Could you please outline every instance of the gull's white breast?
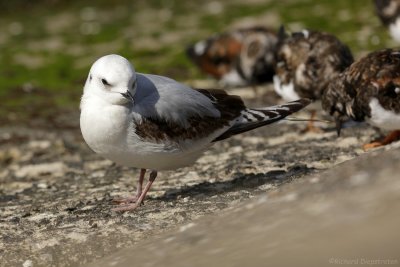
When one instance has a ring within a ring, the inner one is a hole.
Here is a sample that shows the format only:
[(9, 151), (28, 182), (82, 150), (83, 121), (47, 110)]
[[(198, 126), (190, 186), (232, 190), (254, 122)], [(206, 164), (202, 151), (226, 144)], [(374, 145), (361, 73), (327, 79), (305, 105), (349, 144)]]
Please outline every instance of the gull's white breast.
[(129, 108), (119, 105), (111, 105), (97, 97), (86, 97), (84, 96), (82, 100), (81, 109), (80, 126), (83, 137), (86, 142), (93, 151), (102, 155), (110, 153), (110, 151), (120, 152), (125, 145), (126, 147), (127, 133), (127, 129), (129, 125), (127, 118), (129, 112)]

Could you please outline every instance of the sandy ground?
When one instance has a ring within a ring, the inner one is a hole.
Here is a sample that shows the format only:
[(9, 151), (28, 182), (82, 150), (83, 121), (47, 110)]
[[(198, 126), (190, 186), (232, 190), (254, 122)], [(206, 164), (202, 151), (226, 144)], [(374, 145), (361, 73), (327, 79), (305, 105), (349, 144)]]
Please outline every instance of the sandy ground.
[[(121, 167), (92, 153), (82, 140), (78, 125), (79, 114), (73, 113), (67, 116), (68, 128), (45, 128), (14, 126), (1, 126), (0, 131), (0, 266), (75, 266), (89, 263), (124, 248), (141, 244), (145, 240), (176, 229), (211, 214), (230, 213), (243, 201), (259, 196), (274, 195), (287, 183), (296, 187), (296, 181), (300, 181), (336, 165), (364, 154), (361, 145), (379, 136), (378, 132), (367, 126), (345, 129), (339, 139), (331, 125), (325, 125), (326, 132), (300, 134), (306, 123), (285, 122), (246, 133), (216, 144), (193, 166), (170, 172), (161, 172), (145, 202), (137, 211), (123, 214), (112, 212), (111, 199), (117, 196), (126, 196), (134, 192), (138, 170)], [(251, 106), (258, 105), (254, 99), (246, 99)], [(308, 112), (301, 112), (296, 117), (308, 117)], [(382, 150), (391, 149), (394, 145)]]

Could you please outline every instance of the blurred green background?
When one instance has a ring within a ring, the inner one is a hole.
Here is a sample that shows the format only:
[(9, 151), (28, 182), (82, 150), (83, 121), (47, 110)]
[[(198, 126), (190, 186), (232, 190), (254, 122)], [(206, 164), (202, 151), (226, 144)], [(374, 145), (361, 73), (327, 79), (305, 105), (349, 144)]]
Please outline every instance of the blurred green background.
[(139, 72), (161, 74), (183, 81), (206, 78), (186, 58), (184, 50), (187, 45), (214, 33), (242, 26), (261, 25), (277, 28), (282, 24), (292, 31), (308, 28), (330, 32), (338, 36), (341, 40), (349, 45), (356, 57), (369, 51), (395, 45), (375, 15), (372, 1), (366, 0), (240, 0), (203, 1), (169, 0), (151, 0), (81, 1), (43, 0), (32, 1), (22, 0), (7, 1), (1, 0), (0, 5), (0, 94), (2, 101), (0, 107), (0, 123), (12, 123), (28, 121), (34, 116), (49, 116), (61, 112), (77, 111), (83, 85), (90, 66), (98, 57), (111, 53), (118, 53), (128, 58)]

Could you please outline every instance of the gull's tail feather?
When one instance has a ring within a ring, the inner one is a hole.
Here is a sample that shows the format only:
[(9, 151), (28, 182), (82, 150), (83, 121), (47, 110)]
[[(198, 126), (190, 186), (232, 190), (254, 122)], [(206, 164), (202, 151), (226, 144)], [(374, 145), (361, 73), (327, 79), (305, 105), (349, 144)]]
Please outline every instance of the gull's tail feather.
[(256, 108), (254, 109), (248, 108), (242, 111), (240, 119), (234, 125), (221, 135), (213, 141), (219, 141), (230, 137), (234, 135), (242, 133), (259, 127), (270, 124), (285, 118), (293, 113), (298, 111), (310, 104), (312, 100), (306, 99), (300, 99), (295, 101), (289, 102), (282, 105), (273, 106), (264, 108)]

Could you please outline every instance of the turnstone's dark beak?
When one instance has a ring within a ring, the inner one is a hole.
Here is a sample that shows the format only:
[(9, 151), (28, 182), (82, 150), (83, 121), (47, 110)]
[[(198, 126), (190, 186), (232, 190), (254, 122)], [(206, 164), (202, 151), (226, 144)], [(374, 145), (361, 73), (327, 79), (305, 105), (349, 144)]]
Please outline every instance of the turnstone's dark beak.
[(121, 95), (133, 103), (134, 103), (134, 98), (131, 92), (127, 90), (125, 93), (121, 93)]
[(340, 119), (336, 119), (335, 121), (336, 125), (336, 129), (338, 137), (340, 136), (342, 125), (342, 121)]
[(196, 52), (195, 45), (197, 44), (195, 44), (188, 46), (186, 49), (186, 54), (191, 61), (196, 64), (200, 64), (201, 59), (203, 56), (205, 52), (204, 52), (200, 54)]
[(278, 32), (278, 43), (282, 43), (288, 36), (288, 34), (285, 29), (284, 25), (282, 24), (279, 29)]

